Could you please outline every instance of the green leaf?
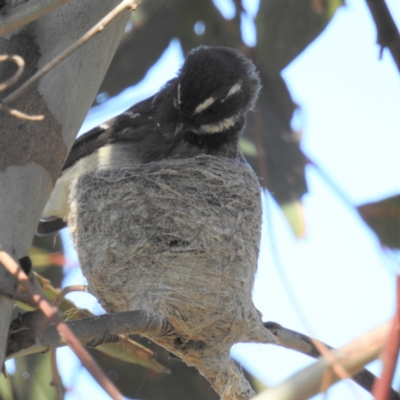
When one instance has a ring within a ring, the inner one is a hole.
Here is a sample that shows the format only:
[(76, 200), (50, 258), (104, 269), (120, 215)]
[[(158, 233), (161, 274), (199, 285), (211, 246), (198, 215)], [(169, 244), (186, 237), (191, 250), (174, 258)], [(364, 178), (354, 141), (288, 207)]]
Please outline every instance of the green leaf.
[(96, 347), (95, 349), (118, 360), (131, 363), (138, 364), (151, 369), (156, 372), (169, 374), (170, 370), (162, 365), (155, 361), (153, 352), (136, 342), (130, 339), (121, 337), (120, 342), (106, 344)]
[(257, 149), (254, 143), (251, 141), (247, 139), (242, 137), (239, 141), (239, 147), (244, 156), (252, 157), (256, 157), (257, 155)]

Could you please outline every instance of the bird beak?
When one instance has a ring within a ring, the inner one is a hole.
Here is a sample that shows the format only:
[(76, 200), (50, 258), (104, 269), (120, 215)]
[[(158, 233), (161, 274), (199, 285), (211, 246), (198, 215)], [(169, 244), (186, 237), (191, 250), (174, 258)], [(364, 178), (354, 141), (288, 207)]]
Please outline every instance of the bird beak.
[(177, 135), (181, 133), (184, 128), (184, 124), (182, 123), (178, 123), (176, 127), (174, 137), (178, 136)]

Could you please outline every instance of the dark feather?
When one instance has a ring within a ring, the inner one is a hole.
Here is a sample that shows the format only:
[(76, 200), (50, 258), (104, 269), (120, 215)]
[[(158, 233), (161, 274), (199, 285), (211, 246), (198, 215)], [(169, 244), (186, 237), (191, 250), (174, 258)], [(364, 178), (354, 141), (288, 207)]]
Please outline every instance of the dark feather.
[(84, 134), (76, 140), (64, 165), (62, 174), (58, 181), (46, 208), (37, 232), (45, 234), (58, 229), (64, 224), (63, 220), (67, 212), (67, 201), (70, 183), (80, 174), (101, 167), (151, 162), (168, 158), (188, 158), (202, 154), (206, 154), (222, 157), (236, 158), (239, 154), (238, 148), (239, 136), (245, 126), (245, 115), (254, 105), (260, 89), (260, 81), (253, 63), (236, 50), (222, 47), (200, 47), (191, 51), (177, 77), (171, 80), (155, 95), (135, 105), (125, 112)]

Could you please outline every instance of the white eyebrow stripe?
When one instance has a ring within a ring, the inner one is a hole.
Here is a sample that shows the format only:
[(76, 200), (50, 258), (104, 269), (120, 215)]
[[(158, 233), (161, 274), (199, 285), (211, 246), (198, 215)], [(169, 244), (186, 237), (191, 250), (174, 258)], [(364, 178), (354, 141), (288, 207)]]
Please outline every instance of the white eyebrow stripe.
[(230, 89), (225, 97), (225, 99), (240, 91), (242, 86), (242, 81), (235, 83)]
[(207, 99), (195, 108), (194, 114), (198, 114), (199, 113), (207, 108), (215, 102), (215, 99), (212, 97), (211, 97)]
[(234, 126), (238, 119), (239, 119), (239, 115), (235, 115), (235, 116), (229, 118), (223, 119), (223, 120), (213, 124), (209, 124), (201, 125), (199, 131), (199, 133), (203, 133), (210, 134), (220, 133)]

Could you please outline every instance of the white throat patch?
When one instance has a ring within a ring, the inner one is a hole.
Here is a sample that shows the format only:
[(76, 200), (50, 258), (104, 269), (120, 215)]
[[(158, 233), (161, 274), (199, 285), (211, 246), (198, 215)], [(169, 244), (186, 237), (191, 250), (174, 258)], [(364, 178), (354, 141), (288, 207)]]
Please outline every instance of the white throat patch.
[(198, 131), (198, 133), (212, 134), (220, 133), (234, 126), (238, 120), (240, 116), (241, 115), (235, 115), (233, 116), (214, 123), (212, 124), (207, 124), (201, 125)]

